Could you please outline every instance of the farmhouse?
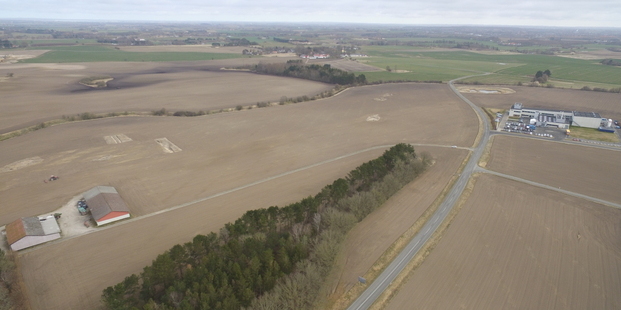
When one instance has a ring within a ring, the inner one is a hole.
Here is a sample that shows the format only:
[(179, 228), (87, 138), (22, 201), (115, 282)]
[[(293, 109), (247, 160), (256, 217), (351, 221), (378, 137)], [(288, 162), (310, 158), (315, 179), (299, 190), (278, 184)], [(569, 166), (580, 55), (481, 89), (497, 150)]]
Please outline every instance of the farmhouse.
[(43, 243), (60, 238), (60, 228), (54, 216), (49, 216), (45, 218), (29, 217), (21, 218), (11, 223), (6, 226), (6, 235), (7, 241), (13, 251), (17, 251)]
[(98, 226), (106, 224), (130, 217), (129, 209), (114, 187), (106, 186), (98, 186), (91, 189), (84, 194), (84, 197), (92, 215)]
[(554, 110), (538, 108), (527, 108), (523, 107), (522, 103), (514, 103), (509, 111), (509, 117), (527, 117), (531, 119), (535, 119), (538, 126), (544, 126), (557, 127), (563, 129), (568, 129), (570, 125), (574, 126), (592, 128), (597, 128), (601, 125), (602, 119), (598, 113), (592, 112), (565, 111), (561, 110)]

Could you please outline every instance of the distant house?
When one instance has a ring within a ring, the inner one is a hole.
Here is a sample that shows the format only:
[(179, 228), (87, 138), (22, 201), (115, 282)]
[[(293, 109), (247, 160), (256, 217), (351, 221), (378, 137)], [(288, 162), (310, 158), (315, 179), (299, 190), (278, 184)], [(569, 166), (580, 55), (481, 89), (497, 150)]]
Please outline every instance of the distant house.
[(106, 224), (130, 217), (130, 213), (129, 209), (114, 187), (106, 186), (97, 186), (88, 191), (84, 195), (84, 197), (92, 215), (98, 226)]
[(60, 228), (54, 216), (49, 216), (45, 218), (29, 217), (21, 218), (7, 225), (5, 230), (6, 232), (7, 241), (13, 251), (17, 251), (43, 243), (60, 238)]

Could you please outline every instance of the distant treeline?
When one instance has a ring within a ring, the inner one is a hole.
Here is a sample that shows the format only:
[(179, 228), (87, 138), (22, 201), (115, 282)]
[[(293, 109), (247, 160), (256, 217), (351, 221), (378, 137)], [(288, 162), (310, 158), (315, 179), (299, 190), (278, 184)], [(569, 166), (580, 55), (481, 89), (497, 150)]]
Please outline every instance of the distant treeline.
[(12, 48), (13, 46), (13, 44), (8, 40), (0, 40), (0, 48)]
[(302, 64), (302, 61), (295, 60), (284, 63), (260, 63), (254, 66), (253, 70), (258, 73), (281, 76), (294, 77), (333, 84), (346, 85), (363, 85), (367, 82), (364, 74), (356, 75), (352, 73), (331, 67), (329, 64), (321, 65), (314, 64), (310, 65), (306, 65)]
[(318, 293), (338, 251), (345, 234), (357, 223), (382, 204), (402, 187), (423, 172), (429, 161), (428, 157), (417, 158), (413, 146), (406, 144), (399, 144), (387, 150), (381, 157), (365, 163), (350, 172), (346, 178), (341, 178), (326, 186), (318, 194), (281, 208), (276, 206), (249, 211), (233, 223), (226, 224), (219, 234), (198, 235), (190, 242), (173, 247), (159, 256), (138, 275), (131, 275), (121, 282), (105, 289), (101, 299), (107, 309), (238, 309), (242, 308), (263, 309), (309, 309), (316, 306)]

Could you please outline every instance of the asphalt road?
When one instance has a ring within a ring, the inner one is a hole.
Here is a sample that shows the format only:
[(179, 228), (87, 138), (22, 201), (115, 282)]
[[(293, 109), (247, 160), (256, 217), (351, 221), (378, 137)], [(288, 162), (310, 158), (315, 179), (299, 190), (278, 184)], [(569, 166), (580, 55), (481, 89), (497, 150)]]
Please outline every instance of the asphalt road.
[(478, 165), (478, 162), (483, 153), (486, 144), (490, 137), (489, 126), (486, 114), (478, 107), (466, 98), (454, 87), (453, 82), (460, 79), (456, 79), (449, 82), (449, 86), (458, 97), (471, 106), (478, 115), (483, 128), (482, 134), (470, 158), (463, 171), (444, 200), (436, 211), (419, 232), (385, 270), (368, 287), (350, 306), (347, 310), (353, 310), (368, 309), (382, 293), (402, 271), (428, 240), (444, 220), (460, 197), (468, 182), (468, 181)]

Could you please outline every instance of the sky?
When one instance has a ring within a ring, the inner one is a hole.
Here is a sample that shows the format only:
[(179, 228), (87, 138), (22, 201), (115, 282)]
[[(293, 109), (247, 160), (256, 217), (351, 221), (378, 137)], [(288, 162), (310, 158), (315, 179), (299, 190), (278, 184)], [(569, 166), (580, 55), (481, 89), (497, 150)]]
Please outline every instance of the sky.
[(110, 0), (98, 1), (54, 0), (0, 0), (0, 19), (43, 19), (76, 20), (137, 21), (246, 22), (330, 22), (386, 24), (441, 25), (509, 25), (532, 26), (588, 27), (621, 27), (621, 0), (615, 0), (465, 0), (265, 0)]

